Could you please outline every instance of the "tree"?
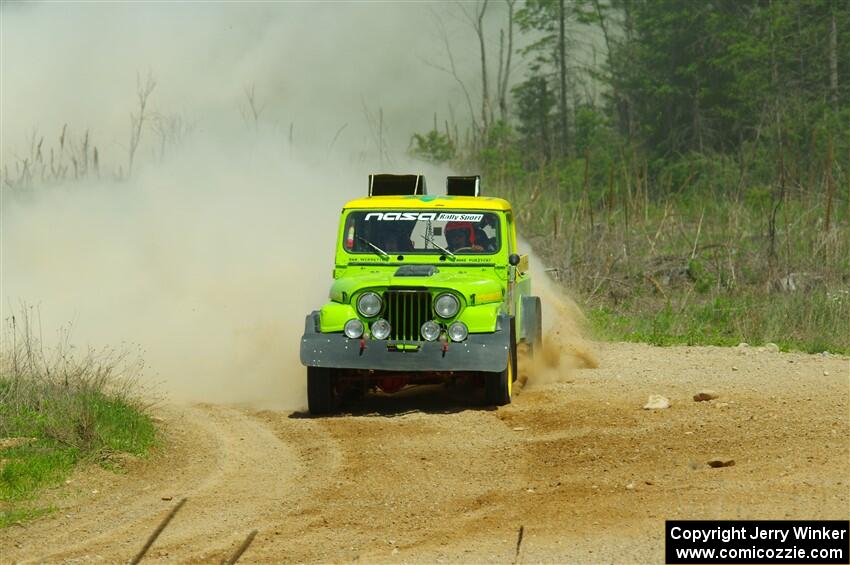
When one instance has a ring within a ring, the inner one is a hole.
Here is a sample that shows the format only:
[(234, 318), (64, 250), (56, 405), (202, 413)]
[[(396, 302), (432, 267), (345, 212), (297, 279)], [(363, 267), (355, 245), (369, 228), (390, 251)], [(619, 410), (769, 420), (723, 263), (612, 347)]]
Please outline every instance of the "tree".
[(514, 94), (519, 122), (518, 130), (522, 135), (527, 154), (531, 156), (540, 155), (545, 162), (551, 159), (551, 135), (550, 124), (555, 104), (555, 98), (549, 87), (549, 82), (545, 76), (533, 74), (530, 78), (514, 88)]
[(415, 133), (412, 137), (409, 152), (411, 156), (430, 162), (438, 164), (447, 162), (454, 158), (456, 153), (455, 145), (447, 133), (441, 133), (435, 128), (423, 135)]
[(573, 2), (566, 3), (566, 0), (529, 0), (517, 14), (517, 21), (521, 30), (538, 38), (523, 49), (523, 54), (532, 57), (531, 73), (530, 78), (535, 84), (529, 86), (530, 91), (540, 90), (539, 78), (545, 78), (554, 83), (549, 87), (557, 93), (558, 153), (564, 157), (574, 152), (570, 131), (570, 110), (568, 106), (570, 77), (567, 62), (567, 47), (568, 39), (566, 30), (567, 20), (573, 15)]

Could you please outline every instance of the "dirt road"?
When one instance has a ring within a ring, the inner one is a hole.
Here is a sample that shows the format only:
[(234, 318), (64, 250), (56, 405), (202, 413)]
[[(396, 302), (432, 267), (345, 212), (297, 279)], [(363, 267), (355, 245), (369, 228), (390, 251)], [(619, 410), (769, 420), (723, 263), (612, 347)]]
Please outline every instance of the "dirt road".
[[(599, 346), (600, 369), (576, 371), (558, 383), (526, 387), (509, 407), (493, 410), (463, 404), (459, 395), (431, 387), (393, 398), (373, 397), (359, 403), (348, 416), (314, 419), (298, 414), (253, 411), (234, 407), (203, 405), (163, 408), (166, 447), (147, 461), (127, 461), (124, 475), (90, 468), (50, 494), (60, 511), (29, 525), (0, 531), (0, 562), (127, 562), (171, 507), (184, 496), (189, 499), (148, 554), (148, 561), (216, 563), (232, 552), (253, 528), (260, 532), (240, 562), (479, 562), (663, 563), (663, 520), (675, 518), (848, 518), (850, 358), (775, 353), (759, 350), (607, 344)], [(641, 409), (651, 393), (669, 397), (672, 407), (654, 412)], [(720, 399), (695, 403), (691, 396), (705, 387), (719, 392)], [(705, 462), (714, 456), (735, 459), (735, 466), (710, 469)], [(518, 530), (522, 526), (525, 534), (517, 555)]]

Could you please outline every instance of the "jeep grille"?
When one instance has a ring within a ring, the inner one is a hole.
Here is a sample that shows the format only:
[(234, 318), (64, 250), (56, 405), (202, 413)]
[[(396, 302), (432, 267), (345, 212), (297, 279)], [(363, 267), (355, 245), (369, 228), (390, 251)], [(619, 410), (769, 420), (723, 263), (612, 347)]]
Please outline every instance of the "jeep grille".
[(391, 325), (391, 333), (388, 339), (421, 341), (420, 328), (424, 322), (433, 318), (432, 311), (432, 296), (427, 290), (411, 290), (389, 290), (384, 293), (385, 311), (384, 315)]

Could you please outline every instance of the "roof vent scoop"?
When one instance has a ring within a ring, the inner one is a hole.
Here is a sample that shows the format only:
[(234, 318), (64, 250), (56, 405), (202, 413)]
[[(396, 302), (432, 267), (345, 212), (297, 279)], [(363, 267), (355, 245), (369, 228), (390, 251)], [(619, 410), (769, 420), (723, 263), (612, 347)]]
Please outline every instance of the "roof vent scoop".
[(408, 174), (406, 175), (384, 174), (369, 174), (369, 196), (417, 195), (427, 195), (425, 179), (423, 175)]
[(447, 195), (452, 196), (480, 196), (480, 175), (472, 176), (449, 176), (446, 183)]

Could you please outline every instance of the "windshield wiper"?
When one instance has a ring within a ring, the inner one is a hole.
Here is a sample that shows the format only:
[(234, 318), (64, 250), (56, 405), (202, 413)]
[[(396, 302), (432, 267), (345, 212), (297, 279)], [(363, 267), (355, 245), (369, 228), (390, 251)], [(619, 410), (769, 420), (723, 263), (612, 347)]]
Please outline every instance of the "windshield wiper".
[(446, 255), (454, 259), (456, 255), (447, 249), (437, 244), (434, 240), (430, 238), (426, 235), (422, 235), (422, 238), (444, 253)]
[(357, 240), (358, 239), (373, 249), (376, 253), (385, 258), (389, 258), (389, 254), (385, 251), (380, 248), (376, 245), (361, 236), (357, 236)]

